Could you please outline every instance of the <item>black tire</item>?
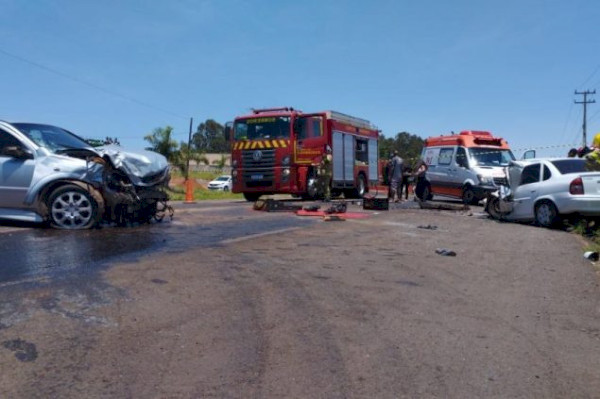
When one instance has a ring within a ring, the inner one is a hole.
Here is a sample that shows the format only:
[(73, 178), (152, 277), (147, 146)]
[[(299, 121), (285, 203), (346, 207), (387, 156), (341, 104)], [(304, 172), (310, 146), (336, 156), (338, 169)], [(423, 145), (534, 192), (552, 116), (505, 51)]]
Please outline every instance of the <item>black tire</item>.
[(476, 197), (474, 192), (471, 186), (465, 186), (463, 189), (462, 197), (462, 201), (464, 204), (471, 205), (476, 205), (479, 203), (479, 199)]
[(249, 202), (254, 202), (258, 200), (262, 194), (260, 193), (250, 193), (244, 192), (246, 193), (243, 193), (244, 198)]
[(357, 180), (357, 185), (355, 189), (353, 191), (353, 196), (356, 198), (362, 198), (368, 191), (368, 185), (367, 185), (365, 176), (363, 174), (359, 174)]
[(556, 225), (559, 219), (558, 212), (556, 206), (552, 202), (547, 200), (539, 201), (535, 206), (534, 212), (535, 220), (536, 224), (543, 227), (552, 227)]
[(50, 195), (47, 202), (49, 223), (54, 228), (68, 230), (79, 230), (91, 228), (97, 224), (99, 220), (98, 209), (98, 204), (90, 192), (79, 186), (72, 184), (66, 184), (55, 189)]
[(224, 186), (223, 189), (224, 192), (229, 192), (230, 190), (228, 186)]
[(491, 197), (486, 205), (486, 210), (487, 212), (493, 219), (500, 220), (502, 219), (502, 214), (499, 207), (500, 203), (499, 198), (495, 197)]

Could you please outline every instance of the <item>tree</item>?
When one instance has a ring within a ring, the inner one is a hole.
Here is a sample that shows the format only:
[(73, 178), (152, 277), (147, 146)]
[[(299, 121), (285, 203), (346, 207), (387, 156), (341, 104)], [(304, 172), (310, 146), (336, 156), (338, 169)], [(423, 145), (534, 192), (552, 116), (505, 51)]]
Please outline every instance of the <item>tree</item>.
[(186, 171), (187, 165), (188, 155), (190, 160), (198, 163), (202, 162), (203, 163), (208, 164), (208, 160), (204, 154), (192, 148), (188, 154), (188, 148), (189, 148), (187, 143), (181, 142), (177, 151), (173, 153), (172, 158), (170, 161), (172, 165), (176, 167), (186, 176), (188, 175)]
[(398, 151), (400, 156), (409, 164), (413, 164), (421, 155), (424, 143), (424, 139), (419, 136), (405, 132), (400, 132), (396, 134), (395, 138), (387, 138), (383, 136), (380, 136), (379, 141), (379, 152), (380, 158), (385, 158), (386, 160), (394, 150)]
[(201, 152), (208, 153), (225, 153), (229, 152), (229, 148), (224, 136), (224, 126), (212, 119), (207, 119), (206, 121), (198, 125), (197, 129), (192, 138), (192, 142), (195, 149)]
[(145, 148), (148, 150), (154, 151), (159, 153), (166, 157), (169, 162), (173, 162), (179, 150), (179, 146), (178, 142), (172, 139), (172, 135), (173, 127), (167, 126), (164, 128), (157, 128), (150, 134), (145, 136), (144, 139), (150, 143), (150, 147)]

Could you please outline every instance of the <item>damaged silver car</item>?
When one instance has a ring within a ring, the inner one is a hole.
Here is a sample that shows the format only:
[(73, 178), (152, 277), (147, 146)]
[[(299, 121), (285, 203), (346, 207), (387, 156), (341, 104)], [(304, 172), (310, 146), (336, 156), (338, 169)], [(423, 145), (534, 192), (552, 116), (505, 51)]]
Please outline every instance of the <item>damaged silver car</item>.
[(172, 210), (167, 204), (168, 196), (165, 190), (170, 178), (170, 169), (166, 158), (158, 153), (147, 151), (129, 152), (116, 145), (93, 148), (85, 140), (66, 130), (55, 126), (30, 123), (11, 123), (0, 121), (0, 219), (30, 222), (47, 222), (53, 227), (61, 229), (89, 229), (101, 222), (112, 222), (121, 224), (159, 220)]

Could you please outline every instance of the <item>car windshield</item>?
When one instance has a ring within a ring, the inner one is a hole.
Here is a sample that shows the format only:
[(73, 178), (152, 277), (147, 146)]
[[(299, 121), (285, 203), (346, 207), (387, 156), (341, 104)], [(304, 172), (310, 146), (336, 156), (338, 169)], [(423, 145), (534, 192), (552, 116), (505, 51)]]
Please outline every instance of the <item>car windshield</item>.
[(234, 136), (236, 140), (276, 139), (286, 138), (290, 138), (290, 117), (264, 117), (250, 118), (236, 121), (234, 128)]
[(585, 159), (573, 158), (575, 159), (555, 160), (550, 162), (558, 169), (558, 171), (562, 174), (579, 173), (587, 171), (586, 167), (586, 163)]
[(55, 126), (47, 125), (23, 123), (14, 123), (13, 125), (39, 146), (47, 149), (55, 153), (71, 149), (85, 149), (90, 148), (90, 145), (77, 136), (61, 128)]
[(217, 181), (228, 181), (229, 179), (229, 177), (227, 176), (220, 176), (222, 177), (218, 177), (218, 178), (214, 180)]
[(469, 148), (469, 152), (471, 157), (474, 161), (476, 166), (504, 166), (508, 165), (511, 160), (515, 160), (515, 158), (511, 151), (507, 149), (481, 148)]

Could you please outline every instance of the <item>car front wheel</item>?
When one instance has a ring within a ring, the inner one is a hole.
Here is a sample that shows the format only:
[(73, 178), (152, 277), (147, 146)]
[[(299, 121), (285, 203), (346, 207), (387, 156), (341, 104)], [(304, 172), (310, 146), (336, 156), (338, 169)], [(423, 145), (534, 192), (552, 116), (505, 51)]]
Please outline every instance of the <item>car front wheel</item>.
[(558, 219), (558, 212), (555, 205), (549, 201), (542, 201), (536, 205), (535, 210), (535, 220), (537, 224), (543, 227), (551, 227), (555, 225)]
[(92, 228), (97, 222), (98, 206), (91, 193), (78, 186), (69, 184), (60, 187), (54, 190), (48, 199), (49, 219), (51, 226), (58, 229), (76, 230)]

